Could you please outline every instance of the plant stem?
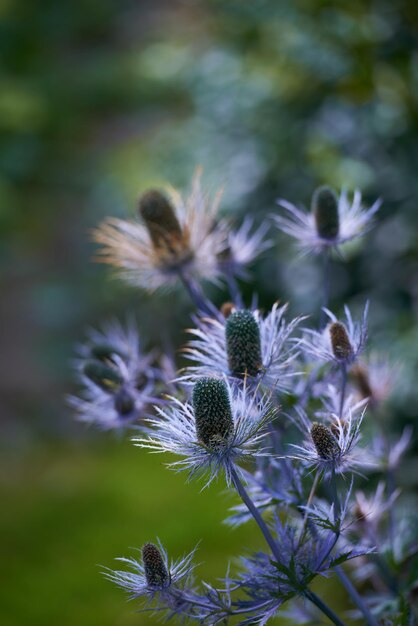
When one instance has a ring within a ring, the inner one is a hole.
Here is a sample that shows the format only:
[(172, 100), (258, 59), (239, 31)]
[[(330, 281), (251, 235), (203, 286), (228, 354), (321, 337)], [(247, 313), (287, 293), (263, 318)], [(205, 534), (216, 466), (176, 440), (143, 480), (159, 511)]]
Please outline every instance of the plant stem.
[[(327, 308), (329, 303), (330, 291), (330, 259), (331, 257), (329, 249), (325, 249), (323, 253), (323, 307)], [(324, 328), (326, 320), (326, 314), (321, 307), (320, 324), (320, 331)]]
[(238, 284), (232, 272), (227, 271), (225, 276), (230, 294), (232, 300), (235, 305), (240, 309), (244, 308), (243, 300), (241, 294)]
[(347, 367), (345, 363), (341, 363), (341, 392), (340, 399), (339, 416), (340, 420), (342, 419), (344, 404), (346, 391), (347, 381)]
[(191, 277), (181, 269), (179, 269), (178, 274), (181, 281), (192, 301), (195, 305), (198, 311), (208, 314), (213, 315), (215, 310), (215, 308), (212, 304), (206, 297), (203, 292), (199, 284)]
[(340, 499), (339, 501), (335, 469), (333, 466), (330, 482), (330, 485), (333, 503), (334, 503), (334, 523), (336, 524), (338, 520), (338, 525), (340, 524), (341, 510)]
[(245, 489), (234, 467), (231, 467), (231, 476), (233, 484), (241, 498), (249, 510), (258, 525), (276, 560), (280, 563), (280, 555), (277, 543), (275, 541), (261, 515)]
[(318, 596), (312, 591), (307, 589), (304, 593), (305, 597), (318, 607), (336, 626), (345, 626), (345, 623), (341, 620), (339, 618), (327, 604)]
[[(320, 474), (321, 473), (317, 472), (311, 488), (306, 507), (309, 507), (311, 504), (317, 488), (319, 482)], [(298, 543), (299, 547), (304, 537), (309, 516), (308, 510), (306, 510), (303, 518), (302, 527)]]
[(342, 567), (336, 566), (334, 570), (351, 598), (356, 605), (363, 614), (367, 621), (368, 626), (379, 626), (377, 621), (372, 614), (356, 589), (349, 578), (344, 571)]

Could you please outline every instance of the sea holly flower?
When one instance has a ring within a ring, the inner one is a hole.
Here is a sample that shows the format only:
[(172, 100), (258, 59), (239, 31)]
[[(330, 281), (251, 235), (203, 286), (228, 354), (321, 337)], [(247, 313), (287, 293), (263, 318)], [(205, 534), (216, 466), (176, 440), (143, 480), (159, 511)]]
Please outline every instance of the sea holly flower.
[(288, 214), (272, 216), (279, 229), (296, 239), (303, 253), (311, 253), (318, 254), (330, 248), (339, 246), (365, 234), (371, 227), (374, 216), (382, 204), (379, 199), (368, 209), (363, 208), (361, 195), (360, 191), (355, 191), (352, 201), (349, 200), (347, 193), (343, 191), (338, 198), (333, 190), (325, 186), (317, 189), (313, 194), (311, 212), (300, 209), (282, 198), (278, 203)]
[(388, 471), (392, 472), (397, 469), (401, 461), (402, 457), (410, 445), (413, 431), (411, 426), (406, 426), (403, 431), (401, 436), (395, 443), (385, 437), (381, 433), (375, 436), (371, 445), (372, 453), (376, 461), (376, 464), (380, 467), (382, 471)]
[(228, 485), (231, 481), (231, 470), (236, 468), (236, 463), (264, 453), (260, 445), (266, 434), (266, 425), (274, 416), (275, 412), (267, 398), (250, 392), (247, 386), (234, 390), (228, 381), (214, 378), (199, 378), (194, 385), (191, 403), (172, 398), (169, 408), (156, 407), (157, 417), (147, 421), (150, 428), (148, 437), (133, 438), (134, 444), (157, 452), (169, 452), (180, 455), (185, 458), (169, 464), (170, 468), (190, 470), (190, 478), (196, 474), (206, 474), (208, 485), (223, 469)]
[(133, 322), (129, 322), (125, 327), (115, 321), (104, 326), (102, 331), (90, 330), (87, 342), (79, 347), (79, 357), (76, 362), (76, 369), (83, 388), (79, 396), (70, 396), (68, 402), (76, 412), (78, 419), (84, 422), (97, 425), (104, 430), (131, 426), (144, 417), (159, 400), (157, 387), (163, 378), (162, 373), (155, 365), (155, 353), (143, 354), (138, 332)]
[(372, 351), (369, 357), (363, 358), (353, 366), (350, 373), (352, 381), (356, 388), (360, 397), (368, 400), (370, 406), (375, 407), (387, 400), (396, 386), (399, 376), (401, 365), (397, 363), (396, 366), (390, 363), (386, 356)]
[(146, 602), (143, 610), (165, 611), (168, 619), (175, 616), (191, 611), (190, 600), (194, 591), (188, 587), (191, 583), (191, 574), (194, 567), (192, 562), (195, 554), (195, 550), (182, 558), (169, 563), (167, 553), (159, 541), (158, 546), (152, 543), (146, 543), (141, 550), (141, 560), (130, 558), (118, 558), (117, 560), (129, 566), (130, 571), (105, 569), (104, 575), (111, 581), (126, 591), (131, 598), (144, 598)]
[(358, 472), (358, 468), (373, 465), (371, 457), (366, 451), (358, 446), (360, 438), (360, 429), (365, 413), (365, 409), (360, 411), (358, 405), (349, 406), (345, 404), (341, 419), (337, 413), (327, 415), (328, 419), (321, 422), (316, 421), (312, 422), (303, 409), (297, 407), (294, 422), (304, 436), (304, 442), (300, 444), (290, 444), (294, 453), (287, 455), (291, 458), (302, 462), (305, 466), (329, 475), (333, 473), (342, 474), (348, 471), (353, 472)]
[[(366, 495), (363, 491), (359, 490), (355, 492), (355, 504), (353, 508), (352, 515), (353, 519), (352, 530), (357, 531), (360, 536), (369, 535), (374, 543), (376, 540), (378, 528), (384, 516), (392, 506), (401, 493), (400, 489), (396, 489), (391, 495), (385, 495), (386, 487), (384, 482), (380, 480), (374, 493), (370, 496)], [(366, 533), (363, 532), (367, 529)]]
[(298, 348), (292, 336), (297, 326), (303, 318), (298, 317), (286, 324), (284, 316), (288, 305), (280, 307), (277, 302), (265, 318), (257, 311), (231, 309), (226, 319), (202, 317), (197, 319), (197, 328), (189, 330), (193, 337), (184, 351), (187, 358), (197, 364), (186, 368), (181, 380), (193, 382), (197, 377), (220, 374), (229, 378), (233, 384), (245, 380), (247, 385), (278, 391), (288, 391), (297, 372), (295, 372), (294, 362), (298, 355)]
[(318, 331), (311, 329), (304, 329), (305, 335), (301, 342), (301, 346), (303, 346), (305, 353), (321, 361), (330, 362), (339, 365), (349, 366), (353, 364), (364, 349), (367, 338), (367, 319), (369, 306), (367, 301), (361, 321), (354, 321), (348, 306), (344, 307), (346, 322), (345, 324), (338, 320), (334, 314), (327, 309), (323, 309), (330, 320), (330, 324), (322, 331)]
[(219, 278), (220, 273), (218, 257), (225, 249), (226, 243), (224, 229), (215, 227), (221, 192), (216, 193), (212, 200), (202, 189), (200, 180), (202, 171), (198, 170), (194, 176), (190, 195), (185, 200), (174, 188), (169, 188), (167, 196), (158, 190), (151, 190), (142, 195), (139, 201), (139, 215), (142, 221), (129, 221), (116, 218), (107, 218), (95, 232), (95, 239), (102, 247), (100, 254), (101, 260), (116, 267), (119, 275), (130, 284), (153, 291), (160, 287), (172, 287), (182, 275), (192, 279), (205, 279), (213, 282)]

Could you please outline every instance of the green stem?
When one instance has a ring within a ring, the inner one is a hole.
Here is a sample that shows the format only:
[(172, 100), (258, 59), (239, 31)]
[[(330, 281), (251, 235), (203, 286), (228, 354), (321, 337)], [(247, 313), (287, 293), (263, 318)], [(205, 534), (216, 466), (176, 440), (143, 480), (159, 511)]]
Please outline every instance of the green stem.
[(257, 523), (277, 562), (281, 562), (280, 554), (277, 543), (275, 541), (262, 517), (244, 487), (234, 467), (231, 468), (231, 475), (232, 481), (238, 493)]

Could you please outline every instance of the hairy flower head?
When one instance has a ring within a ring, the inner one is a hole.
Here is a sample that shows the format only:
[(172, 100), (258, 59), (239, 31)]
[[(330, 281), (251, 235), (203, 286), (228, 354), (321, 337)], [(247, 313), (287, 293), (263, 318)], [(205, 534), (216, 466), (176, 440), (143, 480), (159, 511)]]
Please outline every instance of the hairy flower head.
[(154, 353), (144, 354), (141, 349), (138, 333), (132, 320), (125, 328), (117, 322), (108, 323), (101, 331), (90, 330), (87, 342), (79, 347), (79, 357), (76, 362), (76, 370), (83, 388), (79, 396), (69, 396), (69, 403), (76, 411), (78, 419), (87, 423), (93, 423), (104, 429), (110, 429), (131, 426), (137, 423), (147, 415), (155, 403), (159, 401), (158, 387), (166, 378), (161, 368), (156, 365)]
[(139, 215), (142, 221), (129, 221), (116, 218), (107, 218), (95, 231), (94, 238), (102, 247), (99, 252), (101, 260), (114, 266), (122, 278), (131, 284), (143, 287), (151, 291), (163, 286), (172, 287), (183, 273), (195, 278), (217, 281), (221, 272), (218, 262), (218, 256), (226, 247), (225, 228), (214, 228), (221, 194), (217, 193), (212, 201), (202, 189), (200, 181), (201, 173), (199, 169), (192, 182), (191, 194), (185, 199), (174, 189), (170, 187), (167, 196), (158, 190), (149, 190), (142, 195), (139, 201)]
[(337, 364), (352, 365), (364, 349), (367, 338), (367, 327), (368, 303), (366, 303), (361, 320), (354, 322), (349, 308), (345, 306), (345, 312), (346, 324), (342, 324), (332, 312), (327, 309), (323, 309), (330, 320), (330, 324), (321, 332), (311, 329), (305, 329), (305, 336), (301, 343), (306, 354), (312, 356), (316, 359), (323, 361), (333, 362)]
[(363, 208), (361, 193), (356, 190), (351, 201), (344, 190), (337, 199), (334, 192), (328, 187), (320, 187), (314, 192), (312, 200), (312, 211), (307, 211), (299, 208), (282, 198), (278, 203), (285, 211), (284, 215), (272, 215), (278, 228), (295, 239), (303, 252), (317, 254), (331, 247), (337, 247), (349, 241), (362, 236), (371, 228), (374, 216), (380, 207), (382, 201), (378, 200), (369, 208)]
[(231, 470), (238, 462), (265, 453), (260, 445), (266, 434), (266, 425), (276, 415), (269, 398), (249, 390), (245, 384), (239, 388), (231, 385), (228, 380), (204, 377), (197, 380), (194, 386), (191, 402), (185, 402), (173, 397), (168, 408), (156, 407), (157, 417), (148, 420), (149, 427), (146, 438), (133, 438), (134, 444), (158, 452), (169, 452), (180, 455), (182, 459), (170, 464), (172, 468), (189, 470), (190, 476), (197, 474), (206, 474), (208, 484), (223, 470), (229, 485), (231, 478)]
[(302, 318), (296, 318), (287, 323), (284, 316), (288, 305), (280, 306), (276, 303), (265, 318), (258, 310), (233, 310), (226, 319), (202, 317), (197, 318), (197, 328), (189, 330), (193, 337), (184, 351), (187, 358), (195, 364), (186, 368), (180, 380), (190, 383), (203, 376), (215, 376), (222, 375), (228, 377), (233, 384), (240, 384), (244, 381), (248, 385), (265, 389), (281, 391), (288, 390), (297, 373), (294, 362), (299, 352), (293, 334)]

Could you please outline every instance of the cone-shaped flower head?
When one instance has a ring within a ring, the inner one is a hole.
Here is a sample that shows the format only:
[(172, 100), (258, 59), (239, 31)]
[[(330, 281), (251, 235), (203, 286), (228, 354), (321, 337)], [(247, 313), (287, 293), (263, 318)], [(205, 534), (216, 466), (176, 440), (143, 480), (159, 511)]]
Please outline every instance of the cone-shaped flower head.
[(312, 211), (314, 215), (317, 233), (321, 238), (333, 240), (338, 236), (339, 230), (339, 222), (338, 199), (334, 191), (329, 186), (321, 186), (315, 190), (312, 199)]
[(331, 323), (329, 328), (332, 350), (335, 358), (339, 361), (349, 361), (353, 354), (353, 349), (350, 342), (347, 331), (344, 325), (338, 321)]
[(142, 557), (145, 576), (148, 586), (161, 589), (170, 586), (170, 575), (168, 571), (162, 555), (160, 551), (156, 545), (152, 543), (146, 543), (142, 548)]
[(226, 343), (229, 368), (232, 374), (241, 375), (247, 373), (252, 376), (256, 375), (262, 366), (260, 330), (259, 326), (252, 312), (248, 310), (241, 310), (232, 313), (227, 320), (225, 329)]
[(157, 250), (163, 249), (174, 254), (182, 242), (183, 237), (183, 233), (173, 207), (166, 197), (159, 190), (149, 190), (142, 195), (139, 201), (139, 212), (148, 230), (152, 243)]
[(339, 407), (339, 394), (336, 388), (330, 386), (329, 391), (333, 397), (323, 398), (323, 410), (317, 411), (316, 415), (325, 421), (312, 422), (304, 410), (299, 407), (295, 408), (294, 422), (301, 432), (304, 438), (299, 444), (289, 444), (294, 451), (289, 457), (301, 462), (308, 467), (312, 467), (327, 474), (331, 472), (342, 474), (348, 471), (357, 472), (359, 467), (365, 468), (374, 464), (373, 460), (367, 449), (358, 445), (361, 437), (360, 430), (365, 411), (365, 402), (354, 402), (353, 397), (349, 395), (344, 403), (341, 417), (333, 411), (333, 407)]
[(345, 323), (340, 322), (335, 315), (329, 310), (324, 308), (325, 313), (330, 320), (330, 322), (325, 329), (319, 332), (312, 329), (305, 329), (305, 335), (301, 342), (307, 355), (311, 355), (316, 359), (341, 365), (351, 367), (364, 349), (367, 338), (367, 327), (368, 305), (367, 302), (361, 319), (354, 321), (349, 308), (345, 306)]
[(340, 450), (338, 443), (330, 428), (320, 423), (314, 422), (310, 431), (311, 437), (317, 452), (320, 457), (325, 460), (332, 460), (337, 456)]
[(210, 449), (214, 449), (227, 443), (233, 433), (234, 427), (228, 390), (224, 381), (211, 378), (201, 378), (195, 384), (193, 390), (193, 404), (195, 416), (197, 438)]

